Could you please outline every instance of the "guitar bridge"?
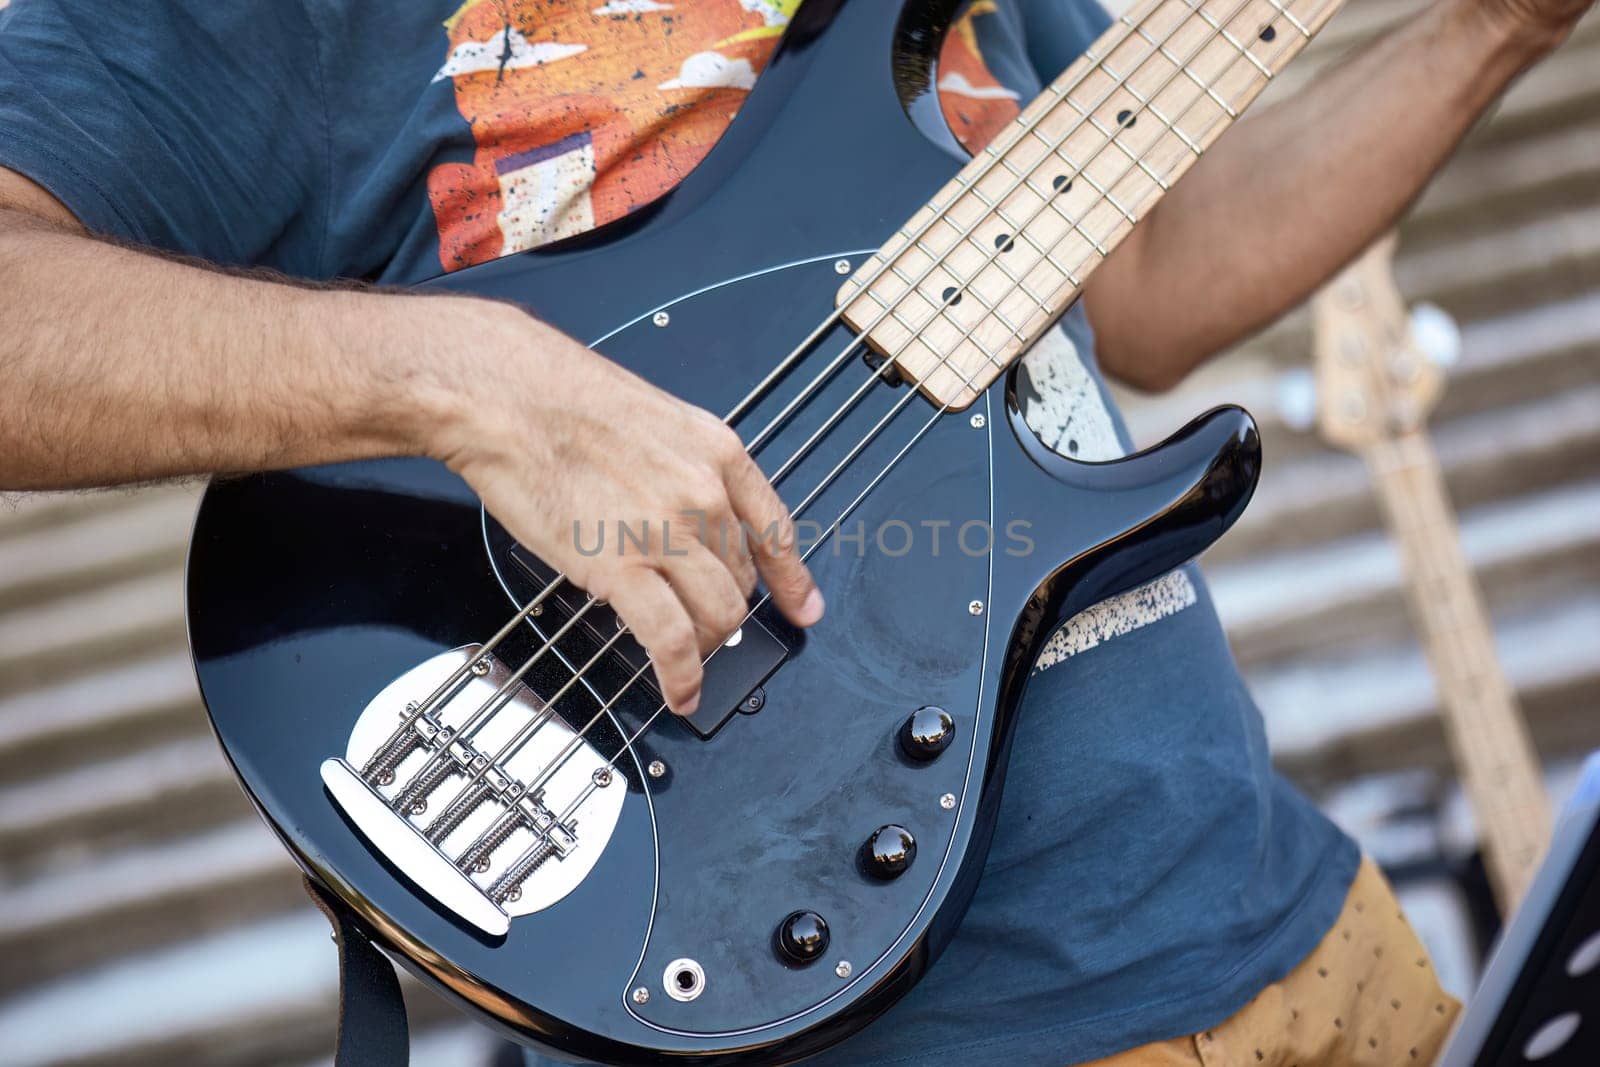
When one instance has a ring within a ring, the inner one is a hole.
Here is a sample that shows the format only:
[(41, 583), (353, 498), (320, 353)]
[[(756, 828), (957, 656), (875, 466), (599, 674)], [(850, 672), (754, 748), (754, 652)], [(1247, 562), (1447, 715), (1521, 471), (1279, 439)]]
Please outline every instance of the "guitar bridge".
[(481, 646), (467, 645), (429, 659), (388, 684), (361, 713), (344, 754), (324, 761), (320, 775), (330, 794), (373, 849), (443, 908), (490, 935), (505, 935), (512, 917), (548, 908), (576, 888), (594, 866), (616, 826), (626, 789), (606, 759), (493, 656), (477, 659)]

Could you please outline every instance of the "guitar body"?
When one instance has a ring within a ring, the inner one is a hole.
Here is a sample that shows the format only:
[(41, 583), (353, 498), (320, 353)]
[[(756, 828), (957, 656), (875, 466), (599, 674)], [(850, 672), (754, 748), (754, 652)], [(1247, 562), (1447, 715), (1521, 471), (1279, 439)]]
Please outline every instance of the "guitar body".
[[(1004, 377), (966, 413), (946, 415), (902, 385), (877, 382), (777, 485), (798, 511), (803, 536), (847, 516), (808, 561), (830, 605), (823, 623), (802, 634), (762, 606), (745, 668), (760, 684), (701, 710), (698, 730), (665, 715), (625, 746), (660, 706), (646, 684), (623, 691), (585, 739), (601, 760), (615, 760), (614, 823), (577, 816), (578, 852), (544, 867), (589, 863), (586, 875), (502, 933), (486, 933), (427, 894), (330, 797), (318, 767), (345, 753), (362, 708), (417, 665), (488, 637), (542, 588), (538, 571), (450, 471), (422, 459), (350, 464), (217, 481), (203, 500), (189, 559), (189, 625), (200, 684), (219, 739), (249, 795), (303, 868), (341, 901), (383, 948), (465, 1009), (523, 1042), (606, 1063), (780, 1063), (819, 1050), (865, 1025), (917, 981), (956, 929), (983, 867), (1020, 703), (1037, 650), (1063, 618), (1191, 559), (1234, 521), (1253, 489), (1260, 458), (1253, 424), (1236, 408), (1210, 413), (1158, 448), (1111, 464), (1080, 464), (1048, 452), (1026, 428), (1018, 385)], [(833, 309), (843, 259), (856, 267), (964, 163), (937, 117), (931, 67), (952, 4), (810, 1), (726, 136), (678, 189), (656, 205), (591, 235), (447, 276), (435, 286), (513, 300), (680, 397), (720, 414), (732, 408)], [(535, 695), (569, 689), (555, 710), (575, 732), (623, 689), (630, 672), (612, 657), (567, 686), (598, 643), (578, 626), (525, 679)], [(756, 453), (770, 475), (815, 435), (873, 373), (857, 354)], [(837, 326), (736, 426), (747, 441), (855, 337)], [(949, 747), (932, 759), (913, 759), (897, 739), (909, 714), (928, 705), (946, 709), (955, 725)], [(861, 845), (882, 825), (903, 826), (917, 842), (911, 865), (890, 880), (868, 873)], [(825, 917), (830, 943), (806, 964), (776, 949), (775, 930), (798, 909)], [(516, 666), (568, 617), (554, 602), (496, 653)], [(700, 970), (694, 997), (672, 995), (686, 960)]]

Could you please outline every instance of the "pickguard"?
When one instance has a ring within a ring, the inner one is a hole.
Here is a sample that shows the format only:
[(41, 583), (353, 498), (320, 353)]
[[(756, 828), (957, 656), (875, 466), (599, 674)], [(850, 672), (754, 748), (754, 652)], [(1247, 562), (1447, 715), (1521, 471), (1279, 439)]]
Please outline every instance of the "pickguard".
[[(781, 469), (837, 411), (849, 411), (776, 486), (814, 546), (808, 562), (830, 606), (819, 626), (800, 633), (766, 605), (754, 617), (788, 646), (788, 657), (760, 688), (759, 711), (735, 715), (709, 740), (665, 713), (635, 743), (636, 766), (664, 769), (642, 779), (653, 808), (658, 868), (654, 913), (638, 967), (618, 996), (641, 1022), (674, 1033), (728, 1034), (764, 1028), (815, 1009), (848, 989), (897, 946), (927, 904), (982, 754), (974, 748), (986, 640), (992, 519), (989, 424), (968, 415), (938, 419), (924, 400), (872, 377), (865, 362), (854, 356), (756, 454), (768, 474)], [(779, 357), (807, 335), (838, 282), (835, 264), (848, 254), (823, 256), (712, 286), (635, 317), (600, 345), (607, 356), (710, 411), (727, 412)], [(848, 332), (831, 332), (736, 427), (748, 442), (851, 342)], [(956, 722), (955, 741), (930, 763), (910, 759), (896, 740), (909, 715), (926, 704), (945, 708)], [(916, 838), (916, 860), (892, 881), (868, 874), (859, 854), (868, 836), (885, 824), (904, 826)], [(780, 921), (798, 909), (824, 915), (831, 935), (827, 952), (804, 966), (782, 956), (773, 942)], [(513, 559), (510, 536), (490, 518), (485, 524), (487, 549), (510, 602), (523, 604), (541, 588)], [(619, 730), (629, 736), (653, 717), (660, 703), (641, 685), (613, 708)], [(613, 664), (593, 674), (595, 695), (611, 698), (628, 676)], [(672, 995), (671, 987), (686, 960), (704, 976), (691, 1000)], [(575, 627), (560, 647), (568, 662), (583, 663), (596, 646)], [(805, 520), (826, 529), (842, 514), (844, 537), (820, 538)], [(550, 633), (558, 622), (548, 616), (532, 623)]]

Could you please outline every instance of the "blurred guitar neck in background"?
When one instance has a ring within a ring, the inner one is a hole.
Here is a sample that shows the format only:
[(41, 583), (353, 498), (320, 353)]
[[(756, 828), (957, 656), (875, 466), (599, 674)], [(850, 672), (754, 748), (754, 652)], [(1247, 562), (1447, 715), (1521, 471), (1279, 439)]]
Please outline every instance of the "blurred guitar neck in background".
[(1475, 819), (1490, 883), (1502, 915), (1510, 915), (1523, 896), (1550, 839), (1550, 811), (1539, 762), (1513, 690), (1498, 659), (1484, 599), (1465, 555), (1441, 471), (1425, 425), (1443, 390), (1446, 364), (1460, 345), (1453, 323), (1439, 309), (1424, 307), (1409, 315), (1391, 274), (1395, 240), (1391, 235), (1379, 242), (1314, 298), (1317, 425), (1329, 444), (1360, 456), (1370, 471), (1388, 528), (1398, 545), (1405, 573), (1408, 601), (1437, 685), (1447, 740)]

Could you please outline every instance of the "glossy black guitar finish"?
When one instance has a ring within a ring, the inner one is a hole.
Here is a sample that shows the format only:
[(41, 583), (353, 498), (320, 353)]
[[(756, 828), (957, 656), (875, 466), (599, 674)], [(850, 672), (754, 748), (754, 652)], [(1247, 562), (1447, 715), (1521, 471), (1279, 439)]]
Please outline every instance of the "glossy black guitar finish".
[[(940, 417), (926, 400), (879, 381), (778, 485), (791, 508), (825, 485), (797, 516), (825, 532), (841, 514), (843, 538), (825, 539), (809, 561), (830, 605), (825, 621), (802, 635), (765, 607), (755, 616), (773, 638), (759, 688), (703, 712), (699, 730), (664, 716), (627, 751), (622, 745), (659, 707), (646, 685), (630, 689), (591, 736), (627, 788), (619, 819), (592, 871), (570, 894), (492, 937), (453, 916), (388, 863), (333, 803), (317, 773), (322, 760), (343, 753), (357, 714), (386, 684), (430, 656), (489, 636), (540, 584), (464, 483), (424, 460), (354, 464), (220, 481), (205, 496), (189, 560), (190, 630), (200, 682), (219, 737), (251, 797), (303, 867), (350, 907), (381, 945), (465, 1007), (521, 1040), (607, 1063), (779, 1063), (819, 1049), (865, 1025), (918, 979), (956, 928), (983, 866), (1021, 696), (1037, 650), (1061, 619), (1195, 556), (1235, 519), (1253, 488), (1260, 456), (1252, 422), (1236, 408), (1212, 412), (1154, 451), (1104, 466), (1076, 463), (1049, 452), (1025, 429), (1015, 382), (1001, 382), (966, 413)], [(450, 276), (438, 285), (515, 300), (677, 395), (720, 414), (728, 410), (831, 311), (843, 260), (858, 265), (962, 164), (932, 102), (930, 69), (951, 4), (810, 1), (727, 135), (675, 193), (596, 234)], [(857, 356), (757, 453), (764, 470), (775, 472), (872, 374)], [(749, 440), (853, 338), (836, 328), (737, 427)], [(578, 726), (626, 682), (627, 666), (609, 658), (556, 708)], [(580, 628), (528, 678), (536, 693), (554, 693), (596, 646)], [(499, 654), (515, 665), (566, 615), (552, 609)], [(703, 970), (704, 990), (690, 1000), (669, 995), (680, 959)], [(785, 953), (779, 929), (795, 911), (798, 946)]]

